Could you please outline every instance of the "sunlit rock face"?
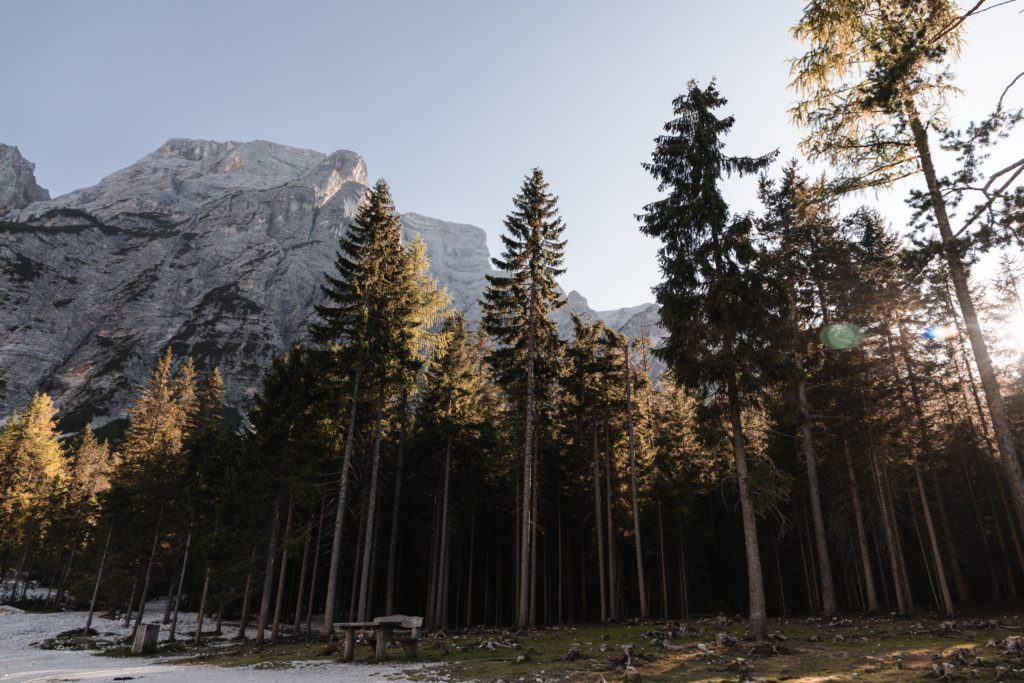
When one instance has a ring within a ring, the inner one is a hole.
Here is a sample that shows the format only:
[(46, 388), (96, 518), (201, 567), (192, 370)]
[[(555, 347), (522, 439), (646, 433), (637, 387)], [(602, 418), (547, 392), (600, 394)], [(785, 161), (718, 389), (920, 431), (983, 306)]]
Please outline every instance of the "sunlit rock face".
[[(34, 391), (47, 391), (55, 398), (68, 430), (91, 422), (96, 426), (124, 416), (160, 351), (169, 345), (177, 356), (192, 355), (201, 373), (220, 366), (230, 405), (242, 412), (258, 389), (262, 373), (276, 354), (305, 338), (324, 272), (331, 270), (339, 233), (350, 223), (367, 188), (367, 171), (361, 156), (345, 150), (328, 154), (261, 141), (243, 143), (173, 139), (132, 165), (110, 175), (93, 186), (53, 199), (35, 183), (31, 166), (12, 148), (0, 146), (0, 198), (12, 197), (0, 212), (0, 416), (25, 404)], [(433, 273), (471, 320), (479, 320), (479, 300), (492, 269), (483, 229), (409, 213), (403, 216), (405, 237), (423, 236)], [(574, 291), (557, 317), (567, 334), (570, 307), (590, 317), (603, 317), (634, 334), (636, 314), (613, 311), (597, 314)]]
[(0, 409), (5, 413), (24, 403), (35, 389), (52, 393), (72, 429), (91, 419), (98, 424), (123, 415), (161, 349), (169, 345), (176, 354), (193, 356), (201, 372), (220, 365), (230, 403), (242, 407), (258, 388), (261, 374), (275, 355), (303, 336), (318, 295), (322, 273), (330, 268), (340, 230), (349, 223), (366, 188), (366, 167), (359, 155), (344, 150), (330, 155), (260, 141), (248, 143), (172, 140), (134, 164), (112, 174), (98, 184), (49, 201), (39, 201), (7, 214), (0, 228), (0, 330)]

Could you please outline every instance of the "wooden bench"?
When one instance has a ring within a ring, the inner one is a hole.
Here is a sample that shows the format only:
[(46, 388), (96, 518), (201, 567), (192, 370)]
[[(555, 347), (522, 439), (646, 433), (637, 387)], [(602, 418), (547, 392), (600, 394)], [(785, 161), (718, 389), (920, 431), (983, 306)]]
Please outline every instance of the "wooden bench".
[(349, 662), (353, 660), (356, 635), (356, 631), (373, 629), (376, 633), (375, 656), (376, 661), (383, 661), (387, 659), (387, 646), (392, 639), (396, 639), (401, 645), (407, 657), (412, 660), (417, 656), (418, 630), (422, 625), (423, 617), (411, 617), (403, 615), (390, 615), (375, 618), (372, 622), (338, 622), (333, 625), (345, 633), (342, 657), (342, 661)]

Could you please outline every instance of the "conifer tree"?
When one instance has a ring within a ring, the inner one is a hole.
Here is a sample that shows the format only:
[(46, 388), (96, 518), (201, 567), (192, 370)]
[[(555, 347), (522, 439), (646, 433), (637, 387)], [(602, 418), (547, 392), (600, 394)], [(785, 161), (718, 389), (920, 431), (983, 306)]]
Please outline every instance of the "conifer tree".
[(655, 287), (662, 322), (669, 336), (658, 352), (680, 381), (710, 397), (724, 393), (733, 434), (733, 449), (743, 522), (747, 562), (750, 609), (749, 635), (755, 639), (767, 636), (766, 611), (754, 503), (751, 497), (747, 453), (742, 421), (743, 400), (759, 385), (758, 377), (766, 363), (765, 342), (766, 313), (774, 302), (766, 301), (766, 284), (752, 268), (757, 253), (751, 237), (752, 225), (749, 216), (732, 216), (718, 186), (725, 177), (753, 174), (764, 169), (775, 158), (775, 153), (757, 157), (737, 157), (724, 154), (724, 137), (735, 123), (732, 117), (719, 118), (714, 112), (726, 104), (712, 81), (705, 89), (691, 80), (686, 93), (673, 100), (675, 118), (664, 126), (666, 134), (658, 137), (651, 162), (644, 165), (669, 195), (645, 207), (641, 231), (662, 241), (658, 256), (664, 280)]
[[(954, 90), (949, 64), (957, 57), (964, 39), (965, 21), (979, 6), (962, 14), (952, 0), (890, 3), (842, 0), (817, 0), (809, 3), (792, 33), (810, 47), (803, 56), (793, 61), (794, 87), (802, 98), (792, 110), (794, 120), (808, 129), (803, 148), (814, 159), (826, 159), (838, 166), (842, 177), (839, 190), (891, 186), (896, 180), (921, 173), (927, 190), (915, 196), (921, 212), (930, 214), (939, 232), (939, 249), (944, 257), (976, 362), (1005, 475), (1020, 525), (1024, 525), (1024, 471), (986, 341), (980, 326), (964, 260), (965, 248), (975, 241), (967, 230), (977, 220), (1005, 198), (1011, 207), (1017, 205), (1020, 186), (1013, 187), (1024, 160), (967, 185), (986, 187), (984, 202), (955, 230), (950, 217), (950, 202), (968, 189), (939, 176), (933, 156), (931, 134), (938, 132), (968, 167), (955, 175), (973, 180), (978, 173), (973, 141), (962, 143), (946, 126), (945, 107)], [(1001, 100), (990, 120), (992, 128), (971, 126), (970, 137), (994, 140), (996, 131), (1019, 120), (1019, 116), (1005, 117)]]
[(64, 473), (64, 458), (56, 425), (56, 410), (50, 397), (45, 394), (35, 394), (22, 414), (15, 413), (2, 428), (0, 443), (0, 509), (6, 516), (7, 528), (16, 528), (16, 515), (26, 511), (48, 494), (53, 480)]
[(780, 333), (775, 339), (780, 353), (787, 359), (791, 375), (787, 391), (800, 416), (800, 439), (804, 455), (819, 571), (822, 614), (830, 618), (837, 614), (838, 608), (819, 485), (818, 462), (808, 378), (821, 360), (817, 331), (833, 323), (829, 300), (841, 299), (843, 278), (836, 272), (842, 262), (842, 254), (835, 251), (840, 244), (836, 234), (837, 226), (828, 198), (820, 185), (816, 188), (798, 173), (797, 165), (795, 161), (786, 165), (778, 185), (763, 177), (758, 191), (767, 211), (760, 222), (761, 233), (773, 244), (764, 267), (781, 286), (785, 300)]
[(167, 531), (182, 495), (180, 485), (184, 460), (183, 447), (189, 422), (196, 408), (195, 371), (191, 359), (186, 359), (174, 373), (172, 351), (168, 348), (158, 359), (136, 404), (129, 409), (129, 424), (119, 456), (118, 466), (113, 474), (108, 509), (114, 516), (114, 524), (131, 542), (128, 549), (148, 533), (152, 539), (139, 593), (136, 626), (142, 622), (156, 556), (163, 536)]
[[(225, 490), (225, 484), (230, 482), (231, 452), (225, 429), (225, 404), (223, 382), (219, 369), (215, 367), (203, 380), (195, 399), (195, 410), (185, 414), (187, 422), (184, 444), (185, 462), (183, 474), (188, 520), (186, 551), (197, 529), (202, 529), (202, 539), (198, 546), (206, 561), (196, 627), (196, 642), (200, 641), (210, 586), (212, 566), (209, 556), (218, 544), (223, 507), (229, 492)], [(175, 601), (175, 618), (180, 597), (180, 591)], [(186, 566), (183, 562), (180, 586), (183, 580)]]
[(521, 629), (531, 625), (530, 577), (534, 503), (535, 461), (539, 398), (551, 390), (560, 346), (557, 329), (549, 314), (565, 303), (554, 279), (565, 271), (561, 268), (565, 243), (561, 238), (564, 226), (557, 210), (557, 197), (551, 194), (541, 170), (537, 167), (524, 181), (519, 194), (513, 199), (514, 209), (505, 219), (506, 234), (501, 235), (504, 248), (501, 256), (491, 259), (501, 274), (487, 276), (488, 285), (482, 303), (484, 328), (498, 345), (491, 356), (497, 379), (515, 405), (522, 423), (523, 480), (521, 502), (521, 522), (519, 545), (519, 584), (517, 590), (517, 624)]
[[(387, 401), (394, 389), (404, 383), (409, 371), (417, 367), (425, 329), (429, 327), (447, 299), (428, 275), (424, 247), (418, 242), (407, 248), (401, 244), (401, 219), (394, 206), (388, 185), (381, 179), (368, 194), (348, 231), (340, 239), (334, 274), (327, 274), (323, 291), (327, 300), (316, 309), (320, 319), (311, 329), (316, 340), (330, 346), (339, 364), (349, 375), (349, 405), (335, 519), (324, 616), (324, 634), (330, 634), (336, 600), (340, 550), (349, 475), (353, 457), (357, 412), (365, 387), (373, 390), (373, 430), (364, 548), (373, 549), (375, 540), (377, 494)], [(363, 551), (358, 584), (358, 613), (365, 616), (368, 609), (371, 552)]]
[(59, 490), (62, 479), (66, 477), (64, 451), (60, 443), (56, 422), (56, 409), (50, 397), (46, 393), (34, 395), (23, 413), (15, 413), (0, 430), (0, 525), (5, 530), (0, 539), (0, 557), (5, 559), (8, 554), (20, 548), (10, 599), (15, 600), (30, 554), (38, 550), (47, 529), (53, 521), (47, 511), (54, 509), (54, 496)]
[(382, 178), (366, 195), (353, 222), (340, 237), (333, 274), (325, 274), (326, 283), (321, 288), (327, 301), (315, 307), (320, 320), (310, 327), (315, 340), (332, 348), (338, 357), (338, 366), (346, 368), (349, 384), (348, 397), (348, 414), (345, 422), (341, 472), (339, 480), (324, 610), (323, 634), (328, 637), (333, 630), (344, 518), (347, 501), (349, 474), (352, 463), (358, 407), (372, 349), (370, 337), (371, 299), (387, 286), (382, 277), (383, 264), (393, 257), (394, 242), (400, 234), (400, 220), (395, 211), (387, 183)]
[(603, 415), (600, 373), (607, 368), (606, 360), (601, 351), (601, 340), (609, 332), (602, 321), (587, 322), (573, 311), (571, 318), (573, 326), (573, 335), (566, 349), (567, 371), (562, 375), (563, 391), (562, 407), (567, 412), (562, 421), (567, 427), (577, 449), (590, 454), (590, 475), (593, 492), (594, 520), (598, 577), (600, 621), (605, 623), (609, 614), (608, 603), (607, 566), (605, 560), (605, 536), (600, 465), (599, 435)]

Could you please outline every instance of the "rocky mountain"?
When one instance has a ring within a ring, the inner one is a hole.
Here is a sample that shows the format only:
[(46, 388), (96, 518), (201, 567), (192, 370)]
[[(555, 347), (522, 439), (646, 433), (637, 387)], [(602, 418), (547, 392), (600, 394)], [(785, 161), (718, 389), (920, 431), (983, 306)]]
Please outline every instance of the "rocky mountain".
[(48, 200), (50, 196), (48, 191), (37, 184), (34, 174), (34, 165), (23, 158), (17, 147), (0, 144), (0, 216), (11, 210), (22, 208), (35, 201)]
[[(259, 387), (261, 373), (275, 355), (305, 336), (323, 273), (331, 268), (338, 236), (353, 217), (368, 183), (364, 159), (349, 150), (328, 154), (261, 141), (243, 143), (172, 139), (146, 157), (91, 186), (54, 199), (35, 183), (33, 168), (15, 148), (0, 145), (0, 406), (0, 416), (24, 404), (35, 390), (53, 394), (69, 430), (91, 421), (95, 427), (122, 417), (161, 349), (169, 345), (177, 355), (192, 355), (200, 372), (221, 366), (230, 404), (241, 411)], [(472, 320), (479, 320), (478, 301), (492, 267), (483, 229), (410, 213), (402, 215), (407, 239), (420, 234), (426, 243), (433, 273)], [(559, 321), (567, 331), (570, 309), (626, 332), (656, 334), (657, 308), (652, 304), (614, 311), (594, 312), (579, 293), (569, 292), (569, 304), (559, 312)]]

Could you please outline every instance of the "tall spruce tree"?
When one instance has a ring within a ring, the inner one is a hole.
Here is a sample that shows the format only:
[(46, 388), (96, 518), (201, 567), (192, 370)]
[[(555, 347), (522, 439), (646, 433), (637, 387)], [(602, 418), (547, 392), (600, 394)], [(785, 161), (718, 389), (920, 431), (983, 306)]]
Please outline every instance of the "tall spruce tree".
[(780, 332), (774, 340), (787, 362), (789, 374), (786, 390), (790, 404), (794, 405), (799, 416), (800, 439), (805, 461), (816, 551), (818, 556), (821, 608), (826, 617), (836, 616), (838, 608), (826, 527), (822, 508), (818, 470), (819, 451), (816, 447), (809, 386), (812, 373), (822, 360), (817, 331), (832, 323), (828, 300), (841, 298), (841, 278), (837, 276), (837, 267), (842, 261), (842, 254), (835, 250), (841, 243), (836, 234), (838, 227), (828, 195), (820, 185), (814, 185), (799, 174), (796, 162), (792, 161), (785, 167), (778, 184), (763, 177), (758, 191), (766, 211), (760, 222), (760, 231), (772, 245), (764, 266), (781, 286), (785, 301)]
[(333, 274), (325, 274), (326, 283), (321, 287), (326, 302), (315, 306), (320, 320), (310, 327), (315, 340), (332, 348), (337, 358), (337, 364), (348, 377), (348, 414), (344, 424), (344, 442), (338, 488), (323, 616), (323, 634), (328, 637), (332, 632), (337, 599), (337, 585), (340, 566), (342, 534), (355, 439), (356, 423), (362, 388), (366, 381), (367, 365), (372, 360), (371, 329), (371, 302), (389, 284), (383, 279), (391, 273), (384, 264), (393, 259), (394, 243), (400, 233), (400, 220), (395, 209), (387, 183), (381, 178), (366, 195), (353, 222), (340, 237)]
[(323, 290), (326, 302), (316, 307), (320, 320), (311, 327), (314, 339), (330, 347), (338, 365), (348, 376), (348, 411), (331, 554), (324, 614), (324, 634), (331, 633), (336, 599), (342, 533), (354, 447), (358, 408), (366, 388), (373, 392), (373, 443), (369, 456), (370, 475), (365, 523), (364, 550), (357, 583), (359, 615), (365, 619), (369, 608), (369, 579), (376, 522), (376, 505), (387, 404), (393, 390), (405, 388), (408, 374), (421, 362), (420, 349), (426, 332), (448, 300), (427, 273), (428, 263), (421, 242), (404, 247), (401, 241), (401, 219), (394, 205), (387, 183), (380, 179), (368, 193), (352, 225), (340, 239), (334, 274), (327, 274)]
[(487, 276), (488, 285), (482, 303), (484, 328), (498, 345), (491, 355), (498, 382), (504, 387), (520, 417), (523, 458), (519, 563), (519, 584), (517, 590), (517, 625), (521, 628), (531, 626), (530, 576), (534, 502), (535, 462), (539, 398), (552, 390), (560, 346), (556, 325), (548, 315), (565, 303), (555, 278), (565, 272), (562, 266), (565, 242), (561, 239), (564, 227), (557, 208), (557, 197), (552, 194), (541, 170), (537, 167), (524, 180), (519, 194), (513, 199), (514, 209), (505, 219), (506, 234), (501, 235), (504, 249), (500, 257), (491, 260), (502, 274)]
[(647, 205), (640, 217), (642, 232), (663, 241), (657, 256), (664, 279), (655, 289), (662, 322), (669, 335), (659, 353), (680, 381), (709, 397), (724, 394), (732, 429), (734, 458), (742, 513), (747, 563), (750, 613), (749, 636), (761, 639), (767, 635), (766, 610), (756, 520), (742, 419), (744, 401), (758, 386), (766, 360), (765, 343), (767, 320), (766, 283), (752, 267), (758, 253), (751, 237), (753, 225), (749, 216), (733, 216), (722, 195), (719, 184), (725, 177), (753, 174), (763, 170), (777, 156), (775, 152), (759, 157), (738, 157), (724, 154), (724, 137), (734, 125), (733, 117), (719, 118), (714, 112), (726, 104), (712, 81), (705, 89), (691, 80), (686, 93), (673, 100), (675, 118), (665, 125), (666, 134), (658, 137), (651, 161), (643, 166), (659, 181), (659, 190), (669, 192), (665, 198)]

